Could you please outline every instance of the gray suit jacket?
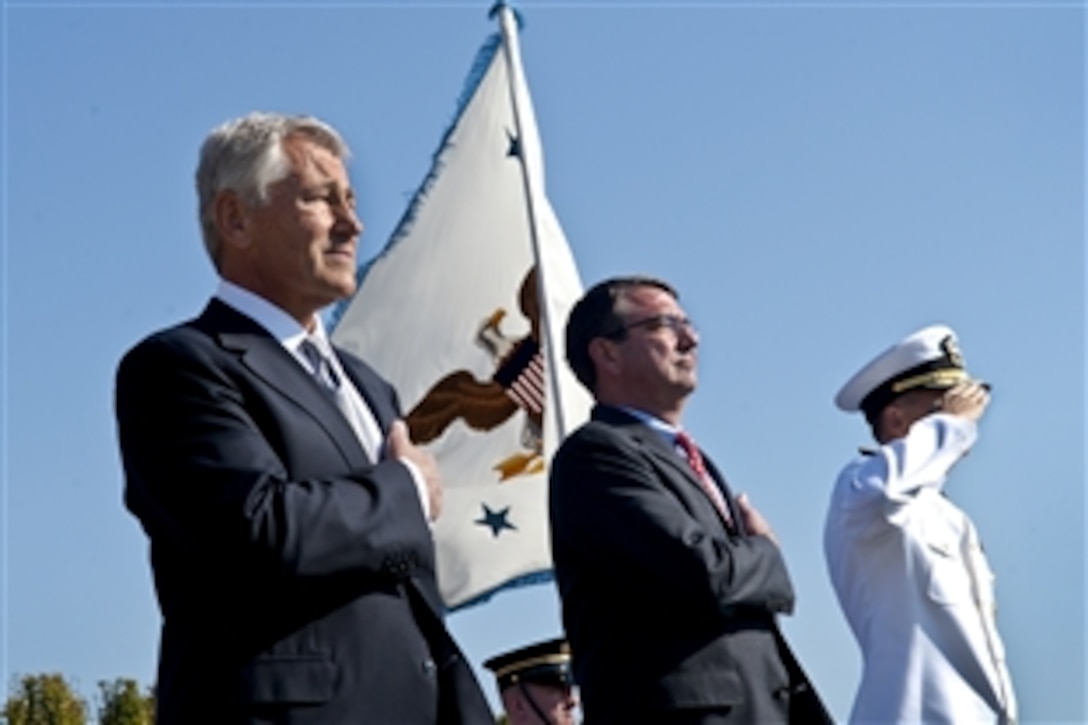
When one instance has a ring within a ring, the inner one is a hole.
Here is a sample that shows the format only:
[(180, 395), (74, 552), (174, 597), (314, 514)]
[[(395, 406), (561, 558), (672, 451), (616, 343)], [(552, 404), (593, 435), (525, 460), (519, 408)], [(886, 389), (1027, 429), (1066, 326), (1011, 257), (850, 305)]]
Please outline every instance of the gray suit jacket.
[[(435, 583), (433, 542), (409, 471), (398, 461), (371, 462), (335, 402), (280, 344), (249, 318), (214, 300), (199, 318), (149, 337), (125, 355), (116, 377), (116, 413), (126, 480), (125, 501), (149, 536), (153, 572), (163, 620), (157, 693), (159, 723), (493, 723), (491, 713), (469, 667), (443, 624), (441, 602)], [(384, 431), (400, 413), (393, 389), (360, 360), (338, 350), (344, 368), (371, 407)]]
[[(731, 533), (687, 463), (660, 434), (621, 410), (597, 405), (591, 421), (566, 439), (552, 462), (550, 497), (553, 554), (565, 628), (572, 647), (574, 672), (588, 723), (747, 722), (831, 722), (778, 630), (774, 615), (791, 612), (795, 597), (778, 547), (766, 537), (748, 535), (742, 527)], [(731, 505), (734, 521), (741, 522), (732, 495), (710, 458), (706, 463)]]

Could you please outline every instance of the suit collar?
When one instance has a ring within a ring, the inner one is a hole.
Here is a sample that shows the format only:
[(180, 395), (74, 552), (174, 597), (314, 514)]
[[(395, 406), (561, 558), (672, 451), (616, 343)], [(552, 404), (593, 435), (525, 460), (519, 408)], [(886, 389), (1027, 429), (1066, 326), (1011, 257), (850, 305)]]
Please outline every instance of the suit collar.
[[(294, 349), (303, 337), (308, 334), (308, 330), (301, 323), (288, 313), (270, 301), (252, 291), (221, 278), (214, 298), (254, 321), (267, 331), (271, 336), (290, 349)], [(324, 338), (324, 330), (320, 316), (315, 314), (314, 318), (316, 327), (314, 334)]]
[(243, 365), (285, 397), (293, 401), (323, 427), (336, 444), (347, 461), (354, 467), (366, 466), (369, 462), (353, 429), (330, 396), (287, 350), (258, 323), (219, 300), (213, 298), (196, 323), (209, 331), (224, 349), (238, 354)]
[(667, 440), (663, 433), (648, 425), (637, 417), (620, 408), (599, 404), (592, 410), (592, 418), (619, 428), (630, 438), (645, 450), (666, 463), (674, 470), (687, 478), (696, 485), (700, 485), (690, 466), (678, 453), (673, 442)]
[(610, 405), (598, 403), (593, 408), (591, 412), (592, 419), (618, 426), (638, 425), (646, 427), (645, 425), (639, 418), (622, 408)]
[[(624, 433), (644, 450), (682, 476), (706, 495), (701, 483), (689, 464), (677, 451), (673, 442), (666, 439), (662, 432), (648, 425), (637, 417), (622, 409), (608, 405), (598, 404), (593, 408), (591, 416), (593, 420), (604, 422), (621, 429)], [(743, 523), (732, 494), (723, 476), (708, 455), (700, 448), (704, 461), (711, 476), (717, 483), (722, 491), (738, 533), (746, 534)]]

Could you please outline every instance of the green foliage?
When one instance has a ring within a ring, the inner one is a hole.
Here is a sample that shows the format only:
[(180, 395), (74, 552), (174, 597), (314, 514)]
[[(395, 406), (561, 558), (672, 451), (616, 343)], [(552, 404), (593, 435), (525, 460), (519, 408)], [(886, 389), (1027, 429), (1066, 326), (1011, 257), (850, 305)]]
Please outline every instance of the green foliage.
[(8, 725), (86, 725), (88, 711), (87, 704), (74, 690), (64, 677), (56, 672), (51, 674), (26, 675), (19, 679), (4, 707), (3, 714)]
[(98, 686), (98, 696), (100, 703), (98, 707), (99, 725), (153, 725), (155, 703), (152, 691), (142, 692), (136, 680), (124, 678), (118, 678), (111, 681), (99, 681)]

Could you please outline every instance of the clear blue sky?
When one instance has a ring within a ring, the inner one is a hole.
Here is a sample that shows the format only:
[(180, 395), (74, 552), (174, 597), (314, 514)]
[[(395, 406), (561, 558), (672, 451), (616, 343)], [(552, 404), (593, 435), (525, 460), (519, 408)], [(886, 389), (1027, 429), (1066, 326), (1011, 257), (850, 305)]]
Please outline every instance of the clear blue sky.
[[(549, 194), (587, 283), (624, 272), (651, 272), (673, 281), (703, 334), (701, 385), (685, 421), (736, 487), (748, 491), (779, 533), (800, 599), (786, 632), (836, 715), (847, 715), (859, 671), (859, 655), (828, 586), (819, 542), (833, 476), (868, 436), (862, 420), (836, 411), (830, 400), (841, 383), (876, 352), (917, 327), (942, 320), (958, 330), (969, 367), (996, 386), (977, 450), (955, 471), (948, 494), (974, 516), (997, 576), (1000, 621), (1025, 722), (1085, 720), (1085, 143), (1085, 13), (1078, 2), (769, 2), (675, 4), (523, 2), (523, 57), (544, 144)], [(0, 675), (62, 670), (90, 694), (99, 679), (124, 676), (153, 681), (158, 623), (141, 530), (124, 509), (112, 411), (112, 374), (122, 352), (146, 333), (199, 312), (216, 281), (199, 239), (192, 177), (199, 143), (212, 125), (254, 109), (315, 113), (339, 127), (352, 145), (368, 254), (381, 248), (421, 179), (449, 121), (475, 51), (495, 27), (486, 17), (488, 2), (374, 3), (56, 3), (4, 2), (3, 35), (2, 458)], [(537, 585), (451, 617), (451, 626), (476, 664), (496, 651), (560, 632), (554, 589)]]

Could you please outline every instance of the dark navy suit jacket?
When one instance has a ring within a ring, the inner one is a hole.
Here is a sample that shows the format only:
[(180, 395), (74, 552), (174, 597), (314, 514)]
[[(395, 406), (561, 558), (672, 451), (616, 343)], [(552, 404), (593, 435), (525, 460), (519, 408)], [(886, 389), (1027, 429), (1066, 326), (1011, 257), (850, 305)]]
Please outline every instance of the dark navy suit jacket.
[(562, 602), (562, 614), (587, 723), (717, 723), (830, 723), (827, 713), (778, 630), (774, 615), (792, 611), (795, 597), (780, 550), (769, 538), (747, 535), (729, 488), (708, 457), (703, 457), (729, 503), (736, 528), (730, 531), (685, 459), (659, 433), (623, 410), (597, 405), (591, 421), (569, 436), (554, 457), (551, 473), (550, 510), (555, 571)]
[[(261, 326), (221, 302), (212, 301), (199, 318), (144, 339), (121, 360), (116, 380), (116, 413), (126, 481), (125, 502), (149, 536), (154, 579), (163, 620), (157, 690), (159, 725), (199, 723), (493, 723), (492, 716), (468, 664), (444, 626), (442, 605), (435, 581), (433, 541), (410, 472), (398, 461), (369, 461), (346, 419), (313, 377)], [(385, 430), (400, 413), (394, 390), (363, 362), (340, 350), (341, 363)]]

